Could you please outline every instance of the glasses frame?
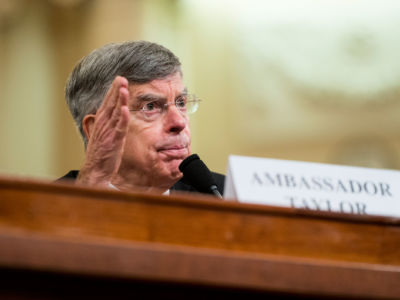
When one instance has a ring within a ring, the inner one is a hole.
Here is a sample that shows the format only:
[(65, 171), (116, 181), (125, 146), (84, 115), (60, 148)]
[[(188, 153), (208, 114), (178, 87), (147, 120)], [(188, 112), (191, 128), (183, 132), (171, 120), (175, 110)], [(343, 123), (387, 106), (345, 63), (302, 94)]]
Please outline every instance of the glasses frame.
[(180, 107), (178, 107), (178, 101), (182, 99), (180, 98), (176, 99), (173, 103), (164, 103), (161, 107), (161, 111), (153, 117), (145, 114), (150, 111), (145, 109), (147, 104), (154, 102), (161, 102), (156, 100), (152, 101), (144, 101), (139, 109), (129, 109), (129, 111), (134, 112), (141, 112), (145, 119), (157, 119), (166, 112), (168, 108), (170, 105), (174, 105), (181, 114), (185, 116), (188, 115), (194, 114), (198, 109), (198, 107), (201, 101), (196, 95), (192, 94), (188, 94), (184, 96), (188, 98), (186, 99), (190, 99), (185, 102), (185, 106), (186, 108), (188, 104), (193, 104), (195, 108), (190, 111), (182, 111)]

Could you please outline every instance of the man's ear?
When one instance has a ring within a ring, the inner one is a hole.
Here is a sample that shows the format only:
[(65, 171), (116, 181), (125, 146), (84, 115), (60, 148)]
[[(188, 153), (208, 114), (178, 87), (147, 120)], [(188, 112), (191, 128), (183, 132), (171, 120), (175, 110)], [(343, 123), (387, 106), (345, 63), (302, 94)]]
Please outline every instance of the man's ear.
[(87, 139), (88, 141), (90, 137), (92, 132), (95, 120), (95, 115), (93, 114), (88, 114), (87, 116), (86, 114), (82, 121), (82, 127), (84, 132)]

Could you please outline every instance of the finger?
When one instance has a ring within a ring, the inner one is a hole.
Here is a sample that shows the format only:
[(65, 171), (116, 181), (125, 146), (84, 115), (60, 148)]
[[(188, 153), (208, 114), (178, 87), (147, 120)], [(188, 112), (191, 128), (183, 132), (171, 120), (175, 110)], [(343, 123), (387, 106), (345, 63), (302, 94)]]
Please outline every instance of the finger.
[(102, 104), (98, 110), (98, 113), (106, 109), (106, 108), (112, 106), (110, 105), (111, 103), (109, 102), (112, 102), (116, 95), (116, 91), (118, 90), (118, 83), (117, 79), (116, 81), (117, 77), (112, 83), (105, 96)]
[(105, 114), (109, 116), (112, 114), (118, 102), (120, 88), (123, 87), (127, 88), (128, 87), (128, 83), (127, 79), (121, 76), (117, 76), (114, 80), (104, 99), (104, 101), (101, 107), (101, 110), (104, 110)]
[[(130, 95), (129, 93), (128, 84), (125, 86), (126, 85), (121, 85), (120, 90), (120, 96), (119, 98), (121, 107), (122, 106), (127, 106), (128, 104), (129, 99)], [(124, 94), (121, 94), (122, 93)]]
[(123, 106), (121, 109), (121, 116), (116, 126), (116, 138), (123, 139), (126, 135), (128, 130), (128, 126), (130, 118), (130, 113), (127, 106)]
[(119, 94), (116, 107), (115, 108), (111, 117), (111, 124), (115, 126), (118, 122), (121, 117), (121, 109), (124, 107), (128, 108), (129, 92), (129, 91), (126, 87), (122, 86), (121, 86), (119, 90)]

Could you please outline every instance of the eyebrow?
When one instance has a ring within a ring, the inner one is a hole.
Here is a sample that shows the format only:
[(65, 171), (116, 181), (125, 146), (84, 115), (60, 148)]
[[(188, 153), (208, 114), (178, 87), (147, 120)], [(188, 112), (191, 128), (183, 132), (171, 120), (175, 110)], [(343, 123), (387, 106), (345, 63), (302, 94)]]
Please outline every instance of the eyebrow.
[[(136, 97), (137, 103), (155, 101), (162, 101), (166, 102), (168, 100), (163, 96), (159, 96), (155, 94), (147, 93), (149, 94), (143, 94)], [(185, 89), (175, 98), (175, 100), (182, 96), (188, 95), (187, 94), (187, 88), (183, 88)]]
[(156, 95), (154, 94), (143, 94), (138, 96), (137, 95), (136, 99), (138, 103), (144, 102), (155, 101), (165, 101), (166, 99), (165, 97)]

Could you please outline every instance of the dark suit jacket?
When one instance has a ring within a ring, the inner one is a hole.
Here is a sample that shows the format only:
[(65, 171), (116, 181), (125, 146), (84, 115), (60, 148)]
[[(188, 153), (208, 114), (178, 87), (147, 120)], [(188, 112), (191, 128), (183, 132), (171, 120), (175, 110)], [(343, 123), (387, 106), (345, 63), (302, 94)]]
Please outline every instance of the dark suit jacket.
[[(170, 188), (171, 192), (176, 191), (182, 191), (195, 192), (199, 193), (201, 192), (197, 191), (184, 177), (181, 179), (175, 184)], [(221, 174), (217, 173), (211, 172), (219, 191), (222, 195), (224, 190), (224, 186), (225, 176)], [(72, 170), (62, 177), (57, 180), (58, 181), (71, 180), (75, 180), (80, 172), (77, 170)]]

